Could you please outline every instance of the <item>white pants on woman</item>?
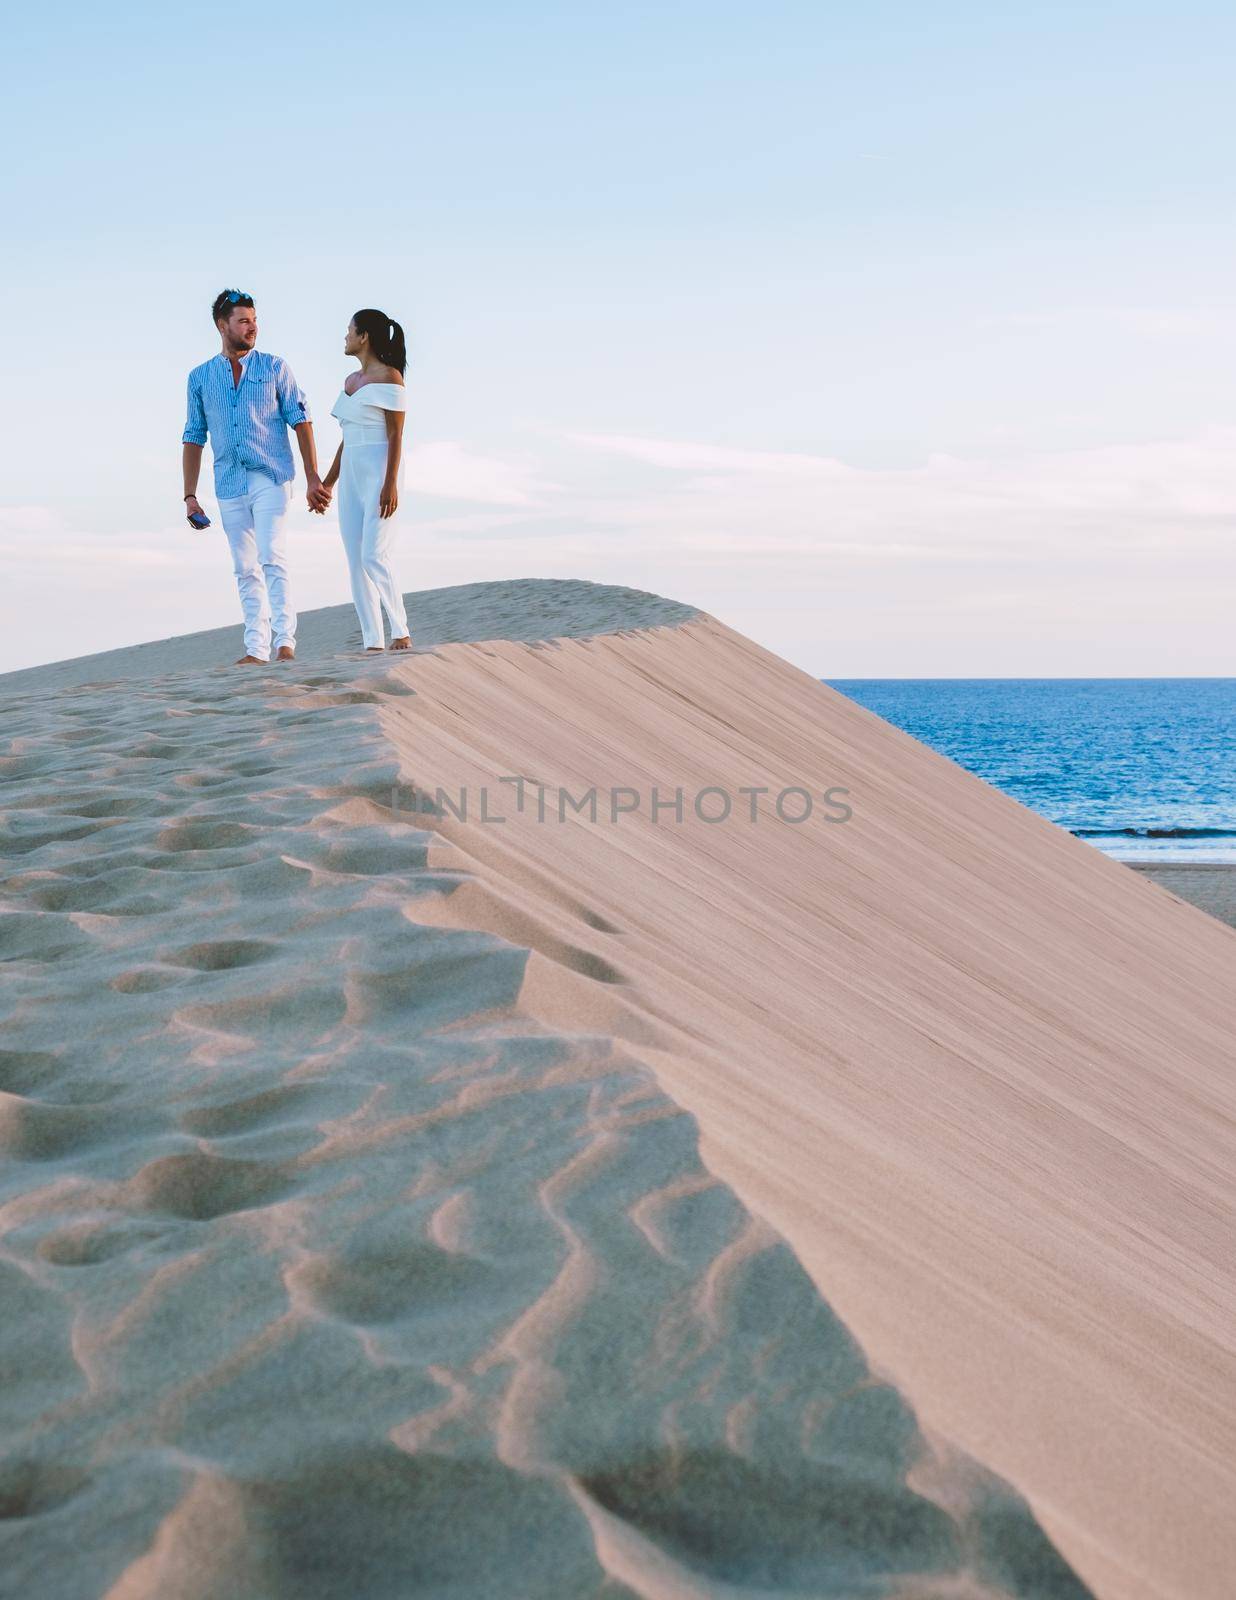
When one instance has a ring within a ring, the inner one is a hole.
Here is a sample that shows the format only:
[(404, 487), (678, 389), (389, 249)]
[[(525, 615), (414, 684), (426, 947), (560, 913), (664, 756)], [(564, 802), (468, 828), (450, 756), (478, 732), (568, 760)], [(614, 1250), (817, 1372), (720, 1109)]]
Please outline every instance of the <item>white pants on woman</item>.
[(218, 499), (220, 517), (229, 542), (244, 620), (245, 653), (264, 661), (270, 658), (273, 622), (275, 648), (295, 645), (296, 617), (291, 598), (287, 564), (286, 521), (291, 494), (291, 482), (279, 484), (266, 472), (249, 468), (247, 475), (247, 492), (242, 496)]
[(349, 565), (353, 599), (362, 630), (363, 645), (367, 648), (383, 646), (382, 607), (387, 611), (392, 639), (409, 635), (403, 597), (390, 565), (391, 527), (394, 518), (382, 518), (379, 513), (380, 491), (385, 478), (388, 449), (386, 440), (375, 442), (345, 443), (340, 470), (338, 508), (340, 530)]

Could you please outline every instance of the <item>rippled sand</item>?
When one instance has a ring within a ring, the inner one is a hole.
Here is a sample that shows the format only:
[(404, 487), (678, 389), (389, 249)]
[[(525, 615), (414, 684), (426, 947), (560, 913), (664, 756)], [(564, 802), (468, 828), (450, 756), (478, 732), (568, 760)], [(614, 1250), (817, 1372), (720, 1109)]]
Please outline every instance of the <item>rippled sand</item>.
[[(0, 930), (0, 1594), (61, 1600), (245, 1600), (348, 1596), (922, 1597), (1221, 1595), (1231, 1567), (1233, 1079), (1229, 1068), (1233, 934), (1024, 810), (701, 612), (632, 590), (536, 579), (411, 595), (412, 657), (358, 658), (350, 607), (313, 614), (290, 667), (233, 669), (235, 629), (7, 677)], [(478, 789), (514, 773), (552, 787), (847, 783), (855, 815), (846, 825), (536, 817), (465, 821), (427, 793)]]

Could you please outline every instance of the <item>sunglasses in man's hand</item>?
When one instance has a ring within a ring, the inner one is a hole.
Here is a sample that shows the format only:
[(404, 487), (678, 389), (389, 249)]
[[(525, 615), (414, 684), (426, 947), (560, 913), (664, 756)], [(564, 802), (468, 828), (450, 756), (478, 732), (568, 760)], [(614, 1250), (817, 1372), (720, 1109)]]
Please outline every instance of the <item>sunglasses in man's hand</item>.
[(187, 519), (194, 528), (200, 530), (210, 526), (211, 522), (210, 518), (202, 512), (195, 512), (187, 515)]

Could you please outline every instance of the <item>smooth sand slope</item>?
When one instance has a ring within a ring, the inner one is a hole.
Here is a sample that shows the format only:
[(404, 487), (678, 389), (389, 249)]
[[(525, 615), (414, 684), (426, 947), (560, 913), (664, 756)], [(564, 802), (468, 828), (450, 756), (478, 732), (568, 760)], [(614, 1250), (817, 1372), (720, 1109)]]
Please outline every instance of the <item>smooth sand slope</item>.
[[(631, 590), (533, 580), (412, 595), (413, 658), (356, 659), (345, 607), (312, 618), (290, 670), (226, 668), (237, 630), (7, 677), (6, 858), (0, 915), (5, 1046), (0, 1059), (0, 1594), (128, 1599), (378, 1596), (1215, 1596), (1231, 1593), (1233, 1477), (1236, 934), (1041, 819), (704, 613)], [(748, 786), (810, 788), (818, 808), (803, 824), (746, 811)], [(727, 789), (735, 814), (712, 825), (693, 815), (697, 790)], [(598, 791), (598, 816), (557, 811), (558, 787)], [(545, 786), (547, 811), (513, 805), (515, 775)], [(851, 819), (829, 823), (819, 795), (847, 788)], [(439, 785), (471, 810), (417, 810)], [(616, 787), (641, 796), (641, 810), (608, 818)], [(649, 816), (653, 784), (686, 811)]]

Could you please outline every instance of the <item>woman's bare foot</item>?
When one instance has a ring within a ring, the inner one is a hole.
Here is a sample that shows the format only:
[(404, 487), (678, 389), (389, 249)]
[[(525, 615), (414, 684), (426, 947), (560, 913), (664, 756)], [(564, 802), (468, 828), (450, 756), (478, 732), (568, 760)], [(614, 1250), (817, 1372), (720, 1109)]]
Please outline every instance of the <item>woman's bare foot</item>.
[(237, 660), (234, 664), (268, 664), (261, 659), (247, 654)]
[(393, 651), (405, 651), (410, 649), (411, 641), (410, 636), (404, 636), (390, 640), (389, 650)]

